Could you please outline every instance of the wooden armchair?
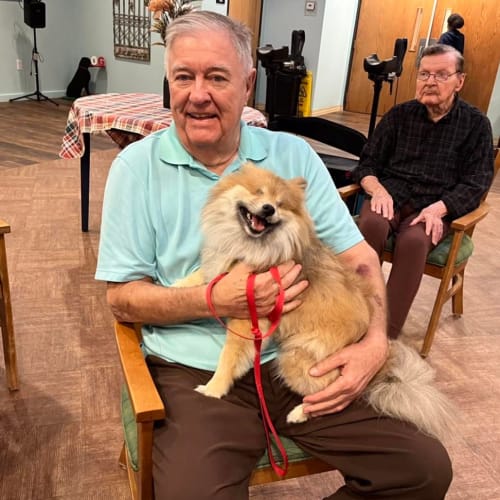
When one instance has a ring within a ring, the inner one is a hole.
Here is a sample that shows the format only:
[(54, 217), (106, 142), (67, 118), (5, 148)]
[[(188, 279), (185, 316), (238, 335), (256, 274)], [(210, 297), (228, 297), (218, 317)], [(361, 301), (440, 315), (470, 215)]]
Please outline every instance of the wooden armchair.
[[(156, 421), (165, 419), (165, 409), (154, 384), (145, 361), (140, 345), (142, 338), (139, 325), (115, 322), (115, 334), (121, 364), (125, 380), (121, 397), (122, 419), (124, 434), (124, 443), (120, 456), (119, 463), (127, 470), (133, 499), (148, 500), (154, 498), (152, 474), (152, 456), (153, 428)], [(317, 459), (307, 455), (290, 440), (282, 437), (289, 461), (288, 473), (285, 479), (332, 470), (331, 466)], [(272, 469), (266, 453), (259, 463), (253, 473), (250, 484), (254, 485), (279, 480)]]
[[(486, 201), (487, 194), (486, 192), (479, 207), (471, 212), (453, 221), (450, 230), (450, 234), (429, 253), (423, 274), (439, 279), (440, 283), (421, 349), (421, 355), (426, 358), (431, 348), (444, 304), (452, 298), (452, 311), (454, 315), (459, 316), (463, 315), (463, 296), (464, 274), (467, 263), (473, 252), (474, 247), (472, 237), (475, 227), (489, 213), (489, 206)], [(353, 184), (339, 188), (339, 192), (344, 201), (361, 190), (360, 186)], [(389, 238), (383, 256), (383, 261), (392, 262), (393, 239)], [(496, 150), (495, 177), (500, 167), (500, 156)]]
[(12, 313), (10, 295), (10, 288), (8, 274), (6, 249), (4, 235), (10, 232), (10, 227), (7, 223), (0, 219), (0, 326), (2, 333), (3, 348), (8, 389), (13, 390), (18, 390), (18, 385), (17, 364)]

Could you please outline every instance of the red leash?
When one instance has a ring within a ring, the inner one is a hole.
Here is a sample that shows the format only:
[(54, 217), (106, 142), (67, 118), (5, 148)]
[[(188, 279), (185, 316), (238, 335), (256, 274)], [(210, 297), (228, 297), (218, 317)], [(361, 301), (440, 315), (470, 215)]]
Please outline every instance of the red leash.
[[(251, 320), (253, 337), (247, 337), (239, 333), (229, 329), (232, 333), (249, 340), (254, 340), (255, 351), (254, 364), (254, 375), (255, 383), (259, 399), (267, 443), (268, 454), (271, 465), (278, 476), (283, 477), (286, 475), (288, 466), (288, 457), (285, 449), (271, 420), (266, 403), (262, 385), (261, 372), (261, 354), (262, 340), (271, 335), (279, 325), (282, 313), (284, 301), (284, 292), (279, 273), (276, 267), (272, 267), (270, 271), (273, 277), (279, 286), (279, 293), (277, 298), (275, 307), (267, 317), (271, 322), (269, 330), (264, 334), (260, 331), (257, 312), (254, 292), (254, 288), (256, 275), (252, 274), (248, 275), (246, 290), (247, 298)], [(211, 312), (215, 319), (227, 329), (227, 325), (219, 318), (216, 312), (211, 298), (213, 286), (224, 277), (227, 273), (218, 276), (211, 281), (207, 287), (206, 294), (207, 303)], [(274, 439), (275, 444), (279, 451), (283, 462), (283, 466), (278, 465), (274, 457), (272, 446), (272, 439)]]

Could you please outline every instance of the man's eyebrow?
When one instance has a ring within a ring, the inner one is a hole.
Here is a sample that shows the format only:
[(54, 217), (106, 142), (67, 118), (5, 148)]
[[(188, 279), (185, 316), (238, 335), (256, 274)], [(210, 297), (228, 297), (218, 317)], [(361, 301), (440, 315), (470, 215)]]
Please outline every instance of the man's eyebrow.
[[(220, 72), (224, 73), (229, 74), (231, 73), (230, 69), (226, 66), (220, 65), (213, 65), (215, 66), (210, 66), (206, 71), (207, 73), (214, 72)], [(177, 71), (177, 72), (181, 71), (192, 72), (193, 70), (190, 66), (184, 65), (175, 65), (172, 67), (172, 71)]]

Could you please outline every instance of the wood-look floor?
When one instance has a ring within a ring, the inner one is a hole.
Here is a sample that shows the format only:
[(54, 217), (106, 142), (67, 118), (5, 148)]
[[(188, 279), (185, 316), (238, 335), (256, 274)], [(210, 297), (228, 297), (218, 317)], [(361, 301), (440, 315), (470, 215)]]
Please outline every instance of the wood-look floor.
[[(112, 318), (105, 301), (105, 286), (93, 278), (98, 247), (100, 211), (104, 182), (116, 150), (106, 137), (93, 138), (93, 144), (101, 142), (92, 155), (90, 213), (90, 231), (85, 234), (80, 232), (79, 160), (57, 160), (66, 114), (49, 103), (0, 103), (0, 217), (11, 223), (12, 233), (6, 236), (21, 387), (18, 392), (10, 393), (5, 387), (3, 363), (0, 357), (0, 500), (53, 499), (67, 500), (92, 499), (129, 500), (130, 496), (126, 475), (117, 464), (122, 438), (119, 410), (119, 392), (121, 377), (112, 331)], [(453, 399), (460, 411), (461, 421), (455, 436), (446, 443), (454, 464), (455, 476), (447, 500), (500, 500), (499, 474), (500, 470), (500, 314), (496, 292), (500, 287), (498, 255), (500, 243), (500, 183), (498, 179), (489, 199), (493, 210), (475, 232), (476, 250), (466, 272), (465, 315), (459, 319), (453, 318), (447, 304), (429, 360), (436, 369), (439, 386)], [(342, 482), (336, 472), (251, 488), (252, 500), (318, 500), (333, 492)], [(425, 278), (405, 328), (409, 336), (422, 336), (437, 285), (431, 278)], [(366, 131), (367, 117), (357, 116), (361, 129)], [(348, 119), (347, 115), (338, 114), (335, 119)]]

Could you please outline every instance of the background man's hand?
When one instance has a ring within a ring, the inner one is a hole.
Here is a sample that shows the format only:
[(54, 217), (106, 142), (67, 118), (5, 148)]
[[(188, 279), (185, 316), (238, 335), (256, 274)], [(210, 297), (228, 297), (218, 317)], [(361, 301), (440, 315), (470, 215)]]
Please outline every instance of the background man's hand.
[(447, 214), (447, 209), (445, 205), (442, 201), (438, 201), (423, 209), (420, 214), (409, 224), (413, 226), (420, 222), (425, 223), (425, 231), (427, 235), (431, 235), (432, 244), (437, 245), (443, 236), (443, 223), (442, 218)]

